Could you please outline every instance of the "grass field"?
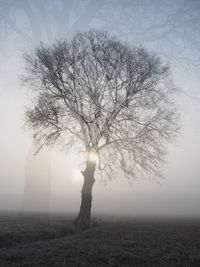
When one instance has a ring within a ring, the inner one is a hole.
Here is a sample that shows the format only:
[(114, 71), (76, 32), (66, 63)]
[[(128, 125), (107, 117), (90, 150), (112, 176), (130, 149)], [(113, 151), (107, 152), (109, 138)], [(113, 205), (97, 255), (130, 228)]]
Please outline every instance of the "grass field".
[(83, 266), (87, 267), (94, 266), (144, 266), (153, 267), (160, 266), (165, 267), (172, 266), (181, 267), (200, 266), (200, 220), (196, 219), (171, 218), (171, 219), (126, 218), (110, 217), (101, 216), (102, 220), (99, 225), (89, 230), (83, 231), (77, 231), (71, 224), (73, 216), (69, 215), (53, 214), (49, 216), (40, 214), (16, 214), (0, 213), (0, 266), (4, 266), (8, 267), (17, 266), (21, 267), (26, 266), (55, 266), (59, 267), (66, 266)]

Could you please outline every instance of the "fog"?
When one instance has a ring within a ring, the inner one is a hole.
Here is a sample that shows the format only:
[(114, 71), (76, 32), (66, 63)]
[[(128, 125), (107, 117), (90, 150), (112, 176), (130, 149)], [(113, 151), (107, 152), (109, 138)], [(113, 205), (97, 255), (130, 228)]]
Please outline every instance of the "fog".
[(179, 0), (173, 1), (160, 1), (146, 0), (138, 1), (120, 0), (86, 1), (74, 0), (58, 1), (54, 0), (40, 1), (4, 1), (0, 3), (1, 16), (0, 25), (0, 114), (1, 129), (0, 134), (0, 210), (20, 211), (29, 210), (35, 211), (78, 212), (80, 201), (80, 195), (82, 184), (82, 178), (77, 176), (77, 172), (81, 170), (83, 156), (73, 150), (67, 151), (57, 147), (53, 149), (45, 148), (35, 157), (31, 132), (25, 127), (24, 116), (25, 107), (31, 104), (31, 93), (28, 89), (23, 87), (20, 77), (24, 70), (22, 55), (24, 51), (29, 51), (38, 45), (41, 41), (51, 43), (60, 38), (68, 38), (74, 31), (94, 28), (106, 30), (110, 33), (131, 44), (144, 46), (160, 55), (171, 67), (171, 82), (181, 90), (176, 99), (178, 109), (181, 115), (181, 132), (176, 144), (169, 145), (167, 163), (162, 166), (164, 178), (157, 181), (148, 177), (138, 178), (130, 183), (123, 177), (110, 181), (105, 185), (97, 176), (93, 191), (93, 199), (92, 212), (97, 213), (129, 215), (200, 216), (199, 204), (200, 200), (200, 166), (199, 162), (200, 154), (200, 90), (199, 86), (200, 78), (200, 2), (196, 0), (188, 1)]

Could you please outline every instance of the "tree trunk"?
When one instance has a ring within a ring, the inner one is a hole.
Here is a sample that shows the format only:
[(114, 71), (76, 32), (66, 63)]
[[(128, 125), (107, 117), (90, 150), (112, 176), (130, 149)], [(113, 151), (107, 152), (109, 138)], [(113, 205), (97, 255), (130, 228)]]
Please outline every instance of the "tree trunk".
[(95, 181), (94, 176), (94, 175), (96, 164), (94, 161), (90, 161), (88, 158), (86, 162), (86, 167), (84, 171), (82, 172), (84, 179), (84, 181), (81, 193), (81, 204), (79, 213), (77, 217), (74, 222), (76, 226), (77, 226), (82, 229), (86, 229), (90, 227), (91, 225), (91, 216), (92, 196), (92, 188)]

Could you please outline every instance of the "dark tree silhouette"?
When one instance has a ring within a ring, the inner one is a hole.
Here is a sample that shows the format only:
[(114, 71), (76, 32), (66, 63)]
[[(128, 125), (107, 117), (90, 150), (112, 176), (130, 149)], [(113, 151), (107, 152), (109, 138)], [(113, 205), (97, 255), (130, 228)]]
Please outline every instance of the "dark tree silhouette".
[(82, 190), (82, 200), (79, 214), (75, 221), (77, 225), (86, 228), (90, 226), (91, 219), (92, 188), (95, 181), (94, 176), (96, 167), (105, 177), (110, 178), (121, 170), (127, 178), (134, 177), (147, 171), (155, 175), (160, 175), (159, 166), (163, 160), (166, 149), (166, 142), (173, 141), (178, 129), (177, 116), (172, 97), (176, 89), (170, 87), (168, 81), (168, 67), (162, 63), (160, 58), (141, 47), (131, 47), (104, 32), (92, 30), (77, 34), (69, 41), (59, 41), (49, 47), (42, 45), (31, 53), (25, 54), (26, 72), (24, 79), (25, 83), (30, 86), (35, 93), (34, 107), (27, 110), (26, 117), (30, 127), (34, 130), (34, 137), (38, 145), (38, 151), (45, 145), (53, 145), (59, 142), (70, 145), (79, 142), (86, 154), (86, 166), (83, 172), (84, 182)]
[[(90, 27), (97, 27), (112, 32), (134, 44), (142, 43), (164, 57), (169, 61), (171, 66), (195, 75), (199, 78), (200, 62), (199, 56), (200, 38), (199, 30), (200, 22), (199, 11), (200, 13), (200, 4), (199, 0), (192, 0), (188, 1), (184, 0), (173, 1), (165, 0), (160, 1), (156, 0), (100, 0), (37, 0), (33, 1), (29, 0), (0, 0), (0, 73), (4, 76), (1, 70), (6, 70), (5, 65), (9, 65), (10, 60), (15, 61), (19, 51), (35, 46), (41, 41), (52, 43), (55, 38), (59, 39), (73, 31), (87, 29)], [(28, 195), (27, 190), (25, 185), (24, 194)], [(170, 79), (173, 81), (173, 74)], [(190, 94), (187, 90), (186, 95)]]

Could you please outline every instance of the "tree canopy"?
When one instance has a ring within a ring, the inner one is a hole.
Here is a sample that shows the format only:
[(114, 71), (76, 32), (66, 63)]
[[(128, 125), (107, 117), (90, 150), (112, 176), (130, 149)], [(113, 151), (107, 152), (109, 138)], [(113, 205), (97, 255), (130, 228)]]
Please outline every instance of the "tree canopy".
[(102, 31), (92, 30), (78, 33), (67, 40), (56, 41), (54, 45), (49, 46), (42, 44), (37, 49), (24, 55), (25, 63), (25, 73), (24, 78), (25, 84), (31, 87), (35, 94), (33, 107), (27, 109), (26, 116), (27, 121), (34, 132), (34, 137), (40, 149), (43, 145), (53, 145), (58, 142), (71, 147), (75, 143), (80, 143), (84, 152), (93, 151), (98, 154), (98, 164), (99, 170), (105, 173), (108, 179), (121, 170), (128, 177), (134, 177), (147, 171), (155, 175), (160, 175), (159, 167), (164, 158), (167, 143), (173, 141), (177, 134), (178, 127), (178, 117), (173, 98), (176, 89), (171, 86), (168, 76), (169, 67), (163, 63), (160, 57), (142, 47), (132, 46), (115, 38)]

